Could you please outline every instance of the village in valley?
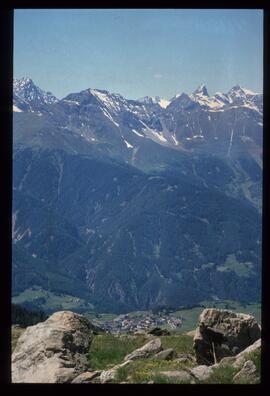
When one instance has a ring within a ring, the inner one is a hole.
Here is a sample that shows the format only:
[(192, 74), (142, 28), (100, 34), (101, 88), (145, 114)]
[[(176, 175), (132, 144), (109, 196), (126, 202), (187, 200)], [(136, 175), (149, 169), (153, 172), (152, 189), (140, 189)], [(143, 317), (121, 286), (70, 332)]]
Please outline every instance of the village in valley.
[(156, 327), (169, 330), (180, 330), (182, 324), (182, 320), (171, 315), (164, 313), (155, 314), (151, 312), (139, 312), (141, 313), (122, 314), (110, 320), (101, 321), (96, 321), (98, 325), (102, 327), (105, 331), (113, 333), (130, 332), (142, 332), (150, 330)]

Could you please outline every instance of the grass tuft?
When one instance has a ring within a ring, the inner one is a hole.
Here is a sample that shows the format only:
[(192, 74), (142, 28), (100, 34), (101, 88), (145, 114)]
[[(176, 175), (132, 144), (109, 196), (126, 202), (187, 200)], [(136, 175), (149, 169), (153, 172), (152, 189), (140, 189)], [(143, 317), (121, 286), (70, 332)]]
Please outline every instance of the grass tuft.
[(234, 383), (233, 378), (235, 375), (239, 370), (240, 369), (235, 368), (232, 366), (223, 366), (219, 367), (213, 368), (213, 372), (207, 381), (205, 381), (206, 383), (213, 384), (230, 384)]
[(194, 355), (193, 342), (193, 337), (190, 336), (186, 334), (178, 334), (180, 335), (164, 336), (160, 337), (161, 339), (163, 349), (173, 348), (177, 353), (182, 353)]
[(11, 342), (12, 352), (14, 351), (18, 340), (21, 335), (25, 330), (25, 328), (20, 327), (16, 327), (12, 326), (11, 335)]
[(248, 360), (252, 360), (256, 367), (257, 372), (260, 377), (261, 373), (261, 351), (259, 350), (252, 352), (247, 355), (248, 359)]

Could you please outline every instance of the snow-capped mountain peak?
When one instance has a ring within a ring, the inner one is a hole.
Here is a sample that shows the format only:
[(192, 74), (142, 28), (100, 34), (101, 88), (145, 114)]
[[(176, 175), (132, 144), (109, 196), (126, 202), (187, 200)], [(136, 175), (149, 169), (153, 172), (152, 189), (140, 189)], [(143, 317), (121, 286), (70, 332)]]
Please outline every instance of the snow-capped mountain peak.
[(150, 96), (146, 96), (137, 100), (139, 101), (139, 102), (147, 104), (157, 104), (161, 107), (165, 109), (170, 103), (170, 101), (162, 98), (160, 96), (156, 96), (152, 97)]
[(157, 95), (155, 98), (158, 104), (163, 108), (167, 108), (167, 107), (170, 103), (170, 101), (159, 97)]
[(14, 91), (15, 90), (20, 90), (24, 88), (25, 86), (33, 84), (33, 82), (31, 78), (25, 77), (20, 78), (22, 79), (14, 79), (13, 84)]
[(244, 88), (242, 88), (242, 89), (246, 95), (251, 96), (258, 95), (258, 93), (256, 93), (251, 90)]
[(236, 86), (232, 87), (228, 93), (229, 97), (230, 96), (234, 95), (236, 97), (251, 96), (258, 95), (258, 93), (256, 93), (249, 89), (241, 87), (240, 85), (234, 85)]
[(232, 106), (239, 106), (249, 108), (259, 112), (260, 113), (262, 113), (263, 102), (262, 99), (262, 95), (254, 92), (249, 89), (241, 87), (240, 85), (235, 85), (237, 86), (232, 87), (226, 95), (228, 97), (229, 101)]
[(209, 109), (216, 110), (224, 106), (224, 100), (220, 97), (216, 95), (210, 97), (205, 84), (201, 84), (190, 96), (190, 98), (201, 106)]
[(20, 79), (13, 79), (14, 106), (21, 110), (21, 111), (26, 109), (21, 108), (21, 104), (28, 105), (31, 109), (36, 110), (40, 110), (40, 107), (58, 102), (58, 100), (51, 92), (47, 92), (41, 89), (34, 84), (33, 80), (29, 78), (24, 77)]
[(194, 92), (193, 95), (200, 95), (209, 97), (209, 95), (205, 84), (201, 84)]
[(209, 96), (207, 89), (205, 84), (201, 84), (192, 94), (188, 95), (184, 93), (176, 95), (171, 99), (169, 109), (177, 109), (179, 106), (183, 108), (188, 107), (192, 108), (192, 103), (201, 106), (201, 108), (210, 111), (222, 111), (226, 108), (237, 106), (241, 106), (248, 107), (252, 109), (257, 111), (262, 112), (262, 95), (254, 92), (248, 89), (244, 88), (239, 85), (236, 85), (227, 93), (216, 92), (213, 96)]

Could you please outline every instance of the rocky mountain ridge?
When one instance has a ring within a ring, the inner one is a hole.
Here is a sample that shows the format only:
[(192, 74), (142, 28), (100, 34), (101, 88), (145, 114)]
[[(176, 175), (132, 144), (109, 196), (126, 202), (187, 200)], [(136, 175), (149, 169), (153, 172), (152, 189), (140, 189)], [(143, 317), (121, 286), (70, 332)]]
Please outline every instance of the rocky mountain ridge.
[(13, 292), (18, 294), (34, 284), (47, 290), (80, 296), (101, 310), (127, 311), (172, 303), (178, 305), (194, 303), (209, 298), (227, 298), (246, 301), (255, 301), (260, 297), (261, 236), (262, 125), (262, 96), (237, 86), (227, 94), (217, 94), (210, 98), (204, 85), (191, 95), (176, 95), (164, 109), (157, 100), (130, 100), (104, 90), (90, 89), (71, 94), (60, 100), (34, 86), (32, 81), (15, 82), (14, 110), (13, 235)]

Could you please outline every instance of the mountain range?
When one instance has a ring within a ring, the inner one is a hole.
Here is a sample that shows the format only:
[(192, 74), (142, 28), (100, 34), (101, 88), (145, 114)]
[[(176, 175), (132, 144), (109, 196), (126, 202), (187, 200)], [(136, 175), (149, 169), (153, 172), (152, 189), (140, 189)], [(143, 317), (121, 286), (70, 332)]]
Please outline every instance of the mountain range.
[(196, 303), (206, 299), (231, 299), (250, 302), (260, 300), (261, 278), (261, 251), (263, 95), (236, 85), (227, 93), (220, 93), (210, 96), (205, 85), (201, 85), (193, 94), (180, 93), (169, 100), (149, 96), (135, 100), (126, 99), (119, 94), (90, 88), (58, 100), (52, 93), (43, 91), (28, 78), (14, 79), (13, 118), (13, 216), (12, 220), (13, 258), (13, 295), (17, 295), (34, 286), (56, 293), (63, 293), (84, 299), (99, 312), (122, 312), (165, 305), (177, 306)]

